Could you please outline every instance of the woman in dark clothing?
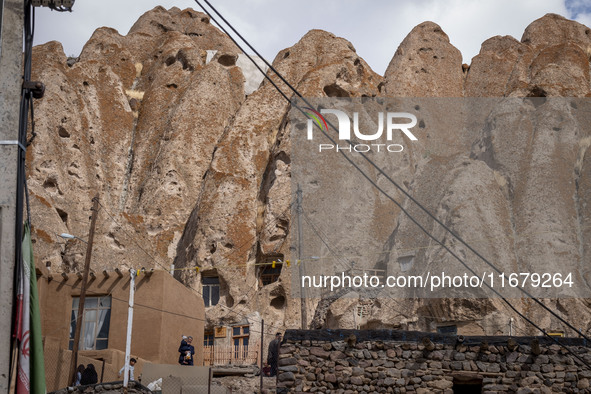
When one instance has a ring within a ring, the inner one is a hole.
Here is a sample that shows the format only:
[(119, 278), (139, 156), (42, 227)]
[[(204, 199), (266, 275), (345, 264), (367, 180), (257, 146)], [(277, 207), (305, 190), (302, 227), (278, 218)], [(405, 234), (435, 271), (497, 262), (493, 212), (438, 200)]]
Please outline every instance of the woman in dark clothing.
[(195, 354), (194, 348), (191, 344), (193, 339), (190, 335), (185, 342), (185, 340), (181, 341), (181, 344), (178, 350), (180, 354), (179, 359), (179, 363), (182, 365), (194, 365), (193, 355)]
[(280, 332), (277, 332), (274, 340), (269, 343), (268, 352), (267, 362), (270, 366), (270, 372), (269, 376), (276, 376), (278, 372), (279, 351), (281, 343), (282, 336)]
[(98, 381), (98, 377), (97, 373), (93, 364), (88, 364), (87, 367), (82, 374), (81, 381), (81, 385), (83, 385), (96, 384)]
[(76, 386), (82, 385), (81, 384), (82, 373), (83, 373), (85, 369), (85, 368), (83, 364), (80, 364), (77, 369), (76, 374), (76, 380), (74, 384)]
[(182, 339), (178, 350), (180, 354), (179, 357), (179, 364), (184, 365), (185, 353), (183, 353), (183, 349), (187, 346), (186, 337), (183, 336), (183, 339)]

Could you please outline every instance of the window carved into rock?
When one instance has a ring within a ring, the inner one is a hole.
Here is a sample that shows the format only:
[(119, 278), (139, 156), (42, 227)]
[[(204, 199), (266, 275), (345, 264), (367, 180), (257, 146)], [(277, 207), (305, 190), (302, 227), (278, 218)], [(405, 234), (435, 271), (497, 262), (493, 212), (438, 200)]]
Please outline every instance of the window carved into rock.
[(218, 276), (202, 276), (202, 291), (204, 303), (205, 307), (210, 307), (218, 304), (220, 296), (220, 281)]
[(278, 281), (283, 267), (283, 255), (276, 255), (274, 256), (267, 256), (261, 261), (257, 267), (257, 271), (259, 279), (259, 286), (261, 287)]

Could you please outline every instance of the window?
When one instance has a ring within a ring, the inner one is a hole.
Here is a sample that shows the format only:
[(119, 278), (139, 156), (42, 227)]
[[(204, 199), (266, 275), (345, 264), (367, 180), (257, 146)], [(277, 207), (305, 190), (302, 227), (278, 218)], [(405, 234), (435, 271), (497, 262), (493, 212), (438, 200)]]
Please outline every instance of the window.
[(249, 325), (243, 326), (236, 326), (232, 327), (232, 334), (234, 349), (234, 358), (242, 358), (244, 354), (248, 352), (249, 336)]
[(272, 283), (278, 281), (282, 268), (283, 264), (281, 261), (282, 256), (277, 256), (273, 257), (268, 257), (264, 263), (260, 267), (260, 285), (264, 286)]
[(369, 314), (370, 310), (370, 305), (357, 305), (356, 308), (356, 312), (358, 317), (362, 318), (366, 318)]
[(453, 325), (448, 325), (450, 326), (441, 326), (437, 327), (437, 330), (438, 334), (447, 335), (457, 335), (457, 326)]
[[(79, 346), (79, 350), (99, 350), (108, 348), (108, 339), (110, 322), (111, 306), (111, 296), (104, 296), (102, 297), (85, 297), (84, 310)], [(69, 347), (70, 351), (73, 347), (74, 338), (79, 305), (79, 297), (74, 297), (72, 304)]]
[(212, 331), (206, 331), (208, 332), (204, 332), (204, 346), (213, 346), (214, 344), (214, 332)]
[(215, 276), (209, 277), (202, 277), (203, 297), (204, 303), (206, 307), (217, 305), (219, 301), (220, 291), (219, 277)]
[(398, 258), (398, 261), (400, 265), (401, 271), (404, 272), (408, 271), (412, 268), (414, 257), (414, 255), (408, 255), (406, 256), (402, 256)]

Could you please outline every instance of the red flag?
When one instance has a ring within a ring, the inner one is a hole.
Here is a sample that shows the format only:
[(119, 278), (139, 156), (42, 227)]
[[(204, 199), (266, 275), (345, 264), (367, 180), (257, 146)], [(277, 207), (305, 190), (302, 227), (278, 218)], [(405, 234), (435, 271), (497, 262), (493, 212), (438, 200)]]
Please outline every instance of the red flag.
[(31, 269), (29, 264), (20, 264), (20, 275), (18, 292), (17, 297), (17, 311), (16, 336), (19, 342), (19, 353), (16, 390), (17, 394), (30, 394), (30, 343), (29, 339), (30, 327), (30, 287)]

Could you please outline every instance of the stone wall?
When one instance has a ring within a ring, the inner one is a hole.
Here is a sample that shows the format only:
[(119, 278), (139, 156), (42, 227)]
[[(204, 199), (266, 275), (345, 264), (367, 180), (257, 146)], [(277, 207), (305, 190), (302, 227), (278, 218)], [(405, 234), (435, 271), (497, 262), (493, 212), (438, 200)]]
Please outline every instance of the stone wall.
[(49, 394), (57, 394), (84, 393), (86, 394), (95, 393), (112, 394), (128, 392), (129, 393), (152, 393), (150, 390), (137, 382), (132, 381), (128, 383), (128, 388), (125, 392), (122, 382), (115, 382), (92, 385), (88, 385), (65, 388)]
[(507, 392), (527, 393), (574, 392), (590, 392), (591, 369), (578, 360), (569, 350), (591, 365), (591, 352), (584, 340), (576, 338), (558, 338), (568, 350), (548, 338), (540, 337), (479, 337), (445, 336), (429, 333), (387, 330), (317, 330), (311, 331), (287, 330), (280, 352), (278, 383), (278, 392), (385, 393), (428, 393), (435, 392), (452, 393), (456, 390), (470, 390), (466, 392), (502, 393)]

